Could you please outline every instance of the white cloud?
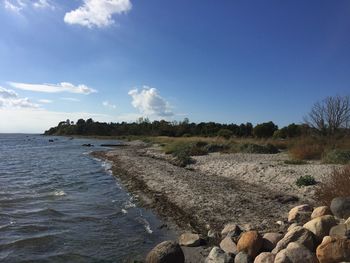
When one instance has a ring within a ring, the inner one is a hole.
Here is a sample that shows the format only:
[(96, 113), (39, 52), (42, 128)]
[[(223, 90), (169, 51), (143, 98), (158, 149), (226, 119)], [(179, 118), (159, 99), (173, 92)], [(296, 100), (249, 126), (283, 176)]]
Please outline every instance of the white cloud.
[(32, 4), (34, 8), (39, 9), (47, 9), (45, 8), (55, 9), (54, 5), (48, 0), (38, 0)]
[(72, 84), (67, 82), (63, 82), (58, 84), (32, 84), (24, 83), (12, 82), (8, 82), (8, 84), (15, 88), (23, 90), (41, 92), (52, 93), (67, 92), (81, 94), (89, 94), (97, 92), (97, 90), (88, 87), (88, 86), (81, 84), (76, 86)]
[(39, 105), (31, 102), (28, 98), (23, 98), (19, 97), (17, 93), (15, 91), (6, 89), (1, 87), (0, 88), (0, 108), (39, 108)]
[(41, 99), (37, 101), (41, 102), (39, 103), (49, 104), (53, 102), (52, 100), (45, 99)]
[(105, 27), (110, 25), (114, 23), (113, 15), (118, 14), (126, 13), (132, 9), (132, 5), (130, 0), (83, 0), (83, 5), (74, 10), (70, 11), (65, 14), (64, 21), (68, 24), (76, 24), (84, 26), (91, 28), (95, 26), (98, 27)]
[(24, 1), (18, 0), (4, 0), (4, 5), (5, 9), (6, 9), (13, 12), (18, 13), (24, 8), (26, 7), (26, 3)]
[(3, 2), (5, 9), (19, 14), (22, 10), (26, 8), (31, 6), (35, 8), (36, 9), (48, 9), (46, 8), (54, 9), (54, 5), (52, 4), (50, 0), (38, 0), (34, 1), (26, 0), (4, 0)]
[(103, 103), (102, 101), (102, 105), (108, 108), (112, 109), (116, 109), (116, 105), (113, 104), (108, 101), (104, 101)]
[(74, 98), (68, 97), (64, 97), (60, 99), (62, 100), (75, 102), (79, 102), (81, 100)]
[(151, 88), (143, 85), (143, 89), (140, 91), (137, 89), (130, 90), (128, 94), (132, 97), (132, 103), (133, 107), (137, 108), (142, 114), (151, 116), (156, 117), (168, 117), (174, 115), (172, 111), (168, 102), (158, 94), (158, 92), (155, 88)]

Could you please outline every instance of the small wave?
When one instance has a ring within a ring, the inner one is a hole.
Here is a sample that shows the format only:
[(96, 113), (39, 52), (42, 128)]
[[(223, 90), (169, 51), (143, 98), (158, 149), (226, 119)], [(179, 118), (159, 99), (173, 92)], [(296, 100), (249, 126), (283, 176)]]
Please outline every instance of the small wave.
[(64, 196), (67, 194), (62, 190), (57, 190), (59, 191), (54, 191), (53, 194), (55, 196)]
[(141, 223), (145, 229), (148, 234), (152, 234), (153, 233), (153, 229), (152, 231), (150, 224), (146, 219), (142, 218), (137, 218), (137, 221)]
[(128, 213), (127, 210), (123, 209), (121, 209), (121, 210), (123, 214), (127, 214)]
[(3, 229), (5, 229), (10, 226), (15, 224), (15, 221), (10, 221), (9, 223), (4, 225), (0, 225), (0, 230)]

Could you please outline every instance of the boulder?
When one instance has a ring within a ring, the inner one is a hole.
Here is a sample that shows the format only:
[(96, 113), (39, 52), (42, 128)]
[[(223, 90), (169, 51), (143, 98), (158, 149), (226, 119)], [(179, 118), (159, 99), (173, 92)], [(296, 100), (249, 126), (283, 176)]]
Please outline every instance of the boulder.
[(288, 244), (287, 248), (286, 248), (282, 250), (276, 255), (274, 263), (318, 263), (318, 261), (316, 255), (309, 250), (309, 249), (302, 245), (294, 242), (292, 242)]
[(318, 259), (320, 263), (334, 263), (350, 261), (350, 240), (346, 238), (336, 237), (330, 237), (328, 236), (324, 238), (322, 243), (317, 247), (316, 254)]
[(234, 263), (253, 263), (253, 260), (247, 253), (243, 252), (239, 252), (236, 256), (234, 260)]
[(332, 200), (330, 208), (332, 212), (336, 217), (346, 219), (350, 217), (350, 197), (337, 197)]
[(306, 223), (303, 227), (307, 229), (312, 232), (315, 236), (318, 243), (321, 243), (324, 236), (328, 236), (331, 228), (337, 224), (337, 220), (333, 216), (329, 215), (325, 215), (325, 216), (318, 217)]
[(307, 248), (313, 251), (315, 247), (315, 243), (314, 238), (315, 240), (314, 234), (310, 231), (302, 227), (298, 226), (296, 226), (286, 233), (286, 235), (278, 242), (276, 246), (272, 251), (272, 253), (276, 254), (277, 253), (288, 246), (289, 243), (294, 242), (303, 245)]
[(279, 233), (265, 233), (263, 237), (263, 248), (262, 246), (263, 251), (272, 251), (276, 246), (279, 241), (283, 238), (283, 234)]
[(350, 224), (345, 224), (347, 223), (342, 224), (342, 223), (332, 227), (329, 233), (329, 236), (333, 236), (344, 237), (350, 238)]
[(236, 224), (232, 223), (229, 223), (225, 225), (223, 230), (221, 231), (221, 235), (223, 238), (227, 236), (228, 235), (232, 236), (230, 237), (238, 238), (242, 232), (241, 228)]
[(275, 258), (275, 254), (268, 252), (264, 252), (260, 254), (255, 258), (254, 263), (274, 263)]
[(301, 226), (297, 223), (293, 223), (288, 227), (287, 231), (289, 231), (293, 228), (297, 226)]
[(230, 255), (226, 253), (218, 247), (213, 247), (208, 256), (205, 260), (205, 263), (233, 263), (233, 259)]
[(321, 216), (328, 215), (332, 215), (332, 213), (329, 207), (327, 206), (319, 206), (321, 207), (316, 207), (313, 211), (311, 215), (311, 219), (313, 219)]
[(184, 255), (182, 250), (179, 244), (173, 241), (165, 241), (159, 244), (149, 252), (146, 258), (146, 263), (184, 263), (185, 261)]
[(227, 253), (232, 254), (238, 254), (237, 247), (233, 239), (230, 235), (228, 235), (221, 241), (220, 246), (220, 248)]
[(312, 212), (312, 208), (310, 205), (304, 204), (295, 207), (290, 210), (288, 214), (288, 222), (298, 222), (302, 221), (307, 220), (310, 218)]
[(238, 252), (243, 252), (247, 253), (250, 257), (256, 257), (262, 248), (263, 240), (260, 234), (256, 231), (249, 231), (242, 234), (238, 242), (237, 247)]
[(184, 246), (193, 247), (200, 246), (202, 241), (201, 237), (197, 234), (189, 233), (183, 233), (179, 238), (179, 242), (180, 246)]

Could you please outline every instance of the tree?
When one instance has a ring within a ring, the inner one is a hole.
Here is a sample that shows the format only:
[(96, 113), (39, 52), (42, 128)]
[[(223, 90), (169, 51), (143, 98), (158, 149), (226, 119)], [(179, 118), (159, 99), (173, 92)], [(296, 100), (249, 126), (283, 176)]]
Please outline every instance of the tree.
[(311, 109), (308, 115), (304, 118), (306, 123), (313, 128), (317, 129), (323, 134), (328, 135), (332, 135), (339, 131), (342, 128), (348, 128), (350, 123), (350, 103), (349, 96), (336, 96), (334, 97), (328, 97), (321, 101), (315, 103)]
[(271, 121), (269, 122), (268, 122), (256, 125), (253, 130), (254, 136), (258, 137), (259, 138), (265, 138), (272, 137), (275, 131), (278, 130), (278, 126), (276, 125)]

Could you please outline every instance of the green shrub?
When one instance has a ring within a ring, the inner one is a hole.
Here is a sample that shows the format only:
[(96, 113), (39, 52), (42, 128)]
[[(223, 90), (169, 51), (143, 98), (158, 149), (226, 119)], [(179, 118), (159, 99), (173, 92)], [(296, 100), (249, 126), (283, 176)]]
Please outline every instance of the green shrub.
[(306, 176), (301, 176), (296, 180), (296, 184), (298, 187), (314, 185), (317, 183), (315, 179), (315, 178), (310, 175), (304, 175)]
[(274, 145), (270, 144), (265, 145), (261, 145), (250, 143), (245, 143), (240, 146), (240, 152), (246, 153), (250, 153), (267, 154), (274, 154), (279, 152), (277, 148)]
[(302, 165), (307, 164), (307, 162), (303, 160), (297, 160), (294, 159), (290, 160), (285, 160), (284, 162), (285, 164), (298, 165)]
[(179, 151), (175, 152), (172, 154), (175, 158), (175, 159), (174, 163), (179, 166), (181, 167), (185, 167), (187, 165), (194, 163), (194, 161), (191, 157), (188, 152), (184, 150), (185, 151)]
[(224, 137), (222, 138), (229, 139), (233, 134), (233, 132), (231, 130), (227, 129), (220, 129), (217, 134), (219, 137)]
[(323, 160), (325, 163), (338, 164), (350, 164), (350, 150), (342, 150), (336, 149), (326, 153), (326, 154), (323, 159)]
[(211, 143), (209, 144), (204, 147), (205, 149), (208, 153), (219, 152), (223, 152), (229, 150), (230, 146), (227, 144), (221, 144)]

